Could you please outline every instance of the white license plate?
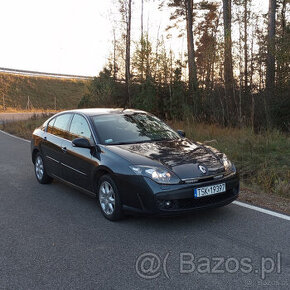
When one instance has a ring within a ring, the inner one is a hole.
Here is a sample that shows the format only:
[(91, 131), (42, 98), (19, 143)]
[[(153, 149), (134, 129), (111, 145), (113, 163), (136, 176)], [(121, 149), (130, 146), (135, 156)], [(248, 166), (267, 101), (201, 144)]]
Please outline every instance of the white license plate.
[(227, 191), (226, 190), (226, 184), (224, 183), (220, 184), (219, 184), (203, 187), (194, 189), (194, 196), (195, 198), (207, 196), (212, 195), (223, 192)]

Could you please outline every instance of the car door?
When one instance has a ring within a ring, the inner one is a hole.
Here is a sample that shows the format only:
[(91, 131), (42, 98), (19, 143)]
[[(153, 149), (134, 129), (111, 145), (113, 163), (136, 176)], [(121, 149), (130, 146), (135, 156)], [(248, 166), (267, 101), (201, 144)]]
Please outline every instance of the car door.
[(87, 148), (81, 148), (73, 146), (71, 141), (76, 138), (84, 138), (88, 139), (91, 144), (94, 145), (92, 133), (88, 123), (85, 117), (81, 115), (76, 113), (73, 117), (70, 126), (69, 133), (69, 137), (70, 141), (64, 141), (62, 146), (65, 147), (66, 153), (65, 151), (63, 162), (63, 173), (64, 179), (76, 185), (91, 191), (90, 184), (90, 175), (93, 169), (94, 165), (91, 153), (91, 149)]
[(67, 131), (72, 114), (64, 113), (66, 114), (59, 115), (54, 118), (49, 122), (46, 130), (46, 134), (42, 143), (41, 148), (42, 153), (44, 157), (45, 166), (46, 166), (48, 173), (62, 178), (62, 168), (61, 164), (63, 157), (63, 153), (62, 144), (66, 139), (68, 135), (68, 131)]

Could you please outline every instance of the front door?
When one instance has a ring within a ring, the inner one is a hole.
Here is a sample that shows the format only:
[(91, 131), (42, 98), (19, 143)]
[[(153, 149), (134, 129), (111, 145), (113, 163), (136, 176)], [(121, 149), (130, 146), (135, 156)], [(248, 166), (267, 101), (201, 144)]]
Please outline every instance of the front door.
[(63, 164), (63, 173), (64, 179), (76, 185), (91, 191), (90, 184), (90, 177), (93, 170), (94, 165), (91, 153), (91, 149), (74, 147), (71, 141), (76, 138), (87, 138), (93, 146), (93, 140), (91, 131), (86, 119), (82, 115), (74, 114), (70, 127), (69, 132), (69, 137), (70, 141), (64, 141), (62, 146), (65, 151), (64, 157), (62, 162)]

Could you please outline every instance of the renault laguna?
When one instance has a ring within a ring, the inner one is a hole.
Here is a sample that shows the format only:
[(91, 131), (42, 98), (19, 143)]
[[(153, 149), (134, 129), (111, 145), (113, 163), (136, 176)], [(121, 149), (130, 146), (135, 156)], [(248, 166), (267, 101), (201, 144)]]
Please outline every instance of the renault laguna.
[(103, 215), (110, 220), (119, 220), (127, 213), (158, 215), (169, 215), (187, 213), (200, 209), (227, 205), (236, 199), (239, 193), (239, 179), (237, 171), (234, 165), (225, 154), (207, 145), (187, 139), (183, 130), (175, 131), (155, 116), (144, 111), (124, 109), (79, 109), (59, 113), (51, 117), (40, 127), (34, 131), (31, 143), (32, 159), (38, 183), (45, 184), (51, 183), (55, 179), (63, 181), (80, 189), (89, 194), (95, 196)]

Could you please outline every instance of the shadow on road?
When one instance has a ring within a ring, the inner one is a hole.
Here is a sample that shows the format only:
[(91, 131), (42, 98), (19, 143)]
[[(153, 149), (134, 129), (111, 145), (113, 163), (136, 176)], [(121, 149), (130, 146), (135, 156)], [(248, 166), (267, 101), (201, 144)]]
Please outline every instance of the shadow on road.
[(54, 181), (50, 186), (53, 186), (59, 192), (58, 194), (64, 195), (69, 198), (73, 202), (77, 202), (80, 206), (84, 204), (86, 209), (97, 213), (97, 216), (102, 218), (106, 222), (123, 226), (139, 226), (146, 230), (146, 226), (151, 230), (155, 228), (167, 228), (168, 231), (170, 228), (175, 229), (182, 225), (183, 229), (187, 225), (191, 227), (196, 226), (200, 227), (203, 223), (213, 223), (217, 218), (219, 219), (228, 216), (234, 213), (228, 206), (224, 207), (208, 209), (199, 210), (194, 213), (189, 214), (185, 214), (173, 216), (157, 216), (135, 215), (126, 215), (123, 220), (116, 222), (111, 222), (106, 220), (102, 215), (98, 205), (95, 198), (90, 196), (75, 188), (58, 181)]

